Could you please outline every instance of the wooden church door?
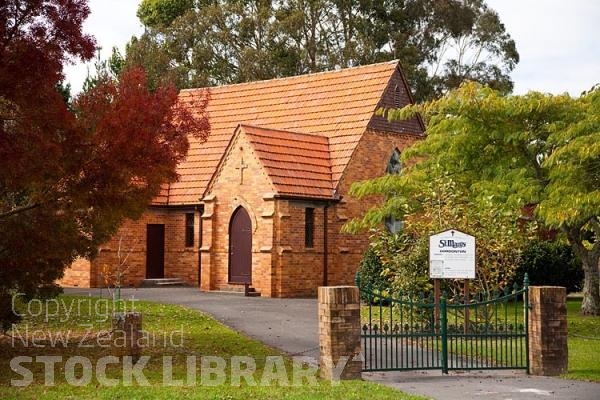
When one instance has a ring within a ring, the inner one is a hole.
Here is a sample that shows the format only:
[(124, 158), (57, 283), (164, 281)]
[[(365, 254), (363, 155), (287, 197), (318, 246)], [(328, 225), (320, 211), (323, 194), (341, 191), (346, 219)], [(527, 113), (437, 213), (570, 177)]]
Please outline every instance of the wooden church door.
[(164, 278), (165, 228), (165, 224), (147, 224), (146, 267), (146, 278), (151, 279)]
[(229, 230), (229, 283), (246, 283), (250, 284), (252, 280), (252, 227), (251, 220), (246, 210), (242, 207), (238, 207), (234, 212), (231, 218)]

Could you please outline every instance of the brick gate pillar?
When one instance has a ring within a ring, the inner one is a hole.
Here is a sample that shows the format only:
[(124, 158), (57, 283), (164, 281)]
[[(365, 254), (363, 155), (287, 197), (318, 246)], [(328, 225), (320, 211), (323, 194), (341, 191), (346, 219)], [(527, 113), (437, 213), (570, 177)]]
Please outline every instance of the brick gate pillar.
[(320, 351), (320, 360), (321, 376), (326, 379), (333, 380), (342, 379), (340, 380), (361, 379), (362, 361), (360, 354), (360, 305), (358, 288), (353, 286), (337, 286), (335, 287), (318, 287), (318, 296), (319, 337)]
[(529, 332), (529, 352), (530, 374), (537, 375), (552, 376), (566, 373), (568, 360), (567, 335), (566, 292), (565, 287), (540, 286), (542, 287), (530, 286), (529, 291), (529, 298), (530, 306), (528, 326)]

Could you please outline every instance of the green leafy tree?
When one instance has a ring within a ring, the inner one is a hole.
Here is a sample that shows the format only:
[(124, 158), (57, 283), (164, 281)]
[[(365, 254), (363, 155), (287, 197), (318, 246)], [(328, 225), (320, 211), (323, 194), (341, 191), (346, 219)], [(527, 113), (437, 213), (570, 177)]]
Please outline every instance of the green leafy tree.
[(509, 75), (519, 59), (515, 45), (495, 11), (489, 9), (483, 0), (402, 0), (273, 0), (231, 1), (143, 0), (137, 14), (147, 30), (141, 37), (132, 39), (127, 50), (127, 62), (133, 65), (143, 65), (155, 81), (168, 77), (181, 88), (213, 84), (233, 83), (295, 75), (396, 59), (400, 59), (418, 100), (436, 97), (457, 86), (465, 79), (480, 81), (507, 93), (513, 88)]
[(439, 97), (448, 90), (457, 87), (466, 79), (482, 82), (506, 93), (512, 90), (513, 84), (509, 75), (519, 61), (519, 56), (514, 42), (506, 31), (497, 13), (488, 8), (484, 0), (455, 1), (423, 0), (373, 0), (365, 2), (340, 1), (336, 3), (357, 4), (360, 21), (353, 25), (357, 32), (352, 36), (361, 38), (362, 45), (355, 46), (356, 53), (352, 55), (360, 64), (396, 58), (401, 61), (409, 82), (418, 101)]
[[(371, 243), (383, 265), (382, 275), (393, 282), (394, 288), (402, 292), (429, 292), (432, 288), (428, 273), (429, 236), (450, 229), (455, 229), (474, 235), (477, 241), (476, 276), (470, 283), (471, 292), (491, 294), (512, 285), (522, 251), (533, 233), (534, 223), (522, 228), (519, 223), (519, 215), (509, 209), (494, 207), (487, 198), (475, 203), (465, 187), (460, 185), (446, 169), (439, 167), (428, 169), (428, 174), (414, 174), (415, 169), (410, 167), (399, 176), (388, 176), (354, 185), (351, 190), (352, 195), (360, 197), (383, 194), (389, 199), (382, 207), (372, 209), (361, 219), (353, 220), (346, 226), (347, 230), (355, 232), (367, 227), (380, 226), (388, 214), (404, 220), (404, 229), (398, 234), (383, 232)], [(460, 294), (463, 287), (463, 280), (444, 280), (446, 289), (455, 294)]]
[(564, 286), (568, 293), (581, 291), (584, 278), (581, 262), (574, 254), (570, 245), (562, 240), (549, 241), (540, 239), (532, 241), (523, 252), (521, 264), (519, 266), (516, 277), (516, 282), (522, 282), (526, 272), (531, 285), (542, 286), (546, 285), (553, 286)]
[(94, 61), (94, 69), (93, 73), (88, 69), (87, 75), (83, 85), (83, 91), (87, 93), (103, 81), (110, 81), (117, 82), (119, 75), (125, 70), (125, 61), (117, 47), (113, 47), (111, 57), (105, 61), (100, 58), (100, 48), (97, 49), (96, 53), (96, 57)]
[(194, 0), (144, 0), (139, 4), (137, 15), (141, 22), (148, 27), (163, 27), (168, 26), (177, 18), (184, 14), (194, 6)]
[(405, 169), (404, 175), (392, 184), (399, 195), (389, 200), (383, 208), (387, 213), (397, 210), (403, 211), (402, 195), (411, 201), (417, 201), (410, 193), (420, 182), (427, 181), (431, 172), (442, 168), (470, 197), (470, 201), (477, 205), (488, 203), (495, 208), (519, 213), (526, 205), (535, 204), (535, 219), (544, 227), (557, 229), (563, 233), (583, 264), (584, 276), (582, 314), (600, 315), (599, 274), (600, 240), (600, 88), (596, 88), (578, 98), (572, 98), (568, 95), (553, 95), (534, 92), (518, 96), (507, 96), (487, 87), (470, 82), (440, 99), (419, 105), (408, 106), (401, 110), (388, 110), (387, 117), (393, 119), (405, 118), (420, 112), (428, 123), (428, 137), (403, 153), (403, 158), (419, 160)]
[[(167, 26), (154, 22), (155, 18), (141, 20), (151, 25), (146, 25), (146, 32), (139, 38), (134, 38), (127, 47), (127, 65), (142, 65), (149, 71), (151, 80), (157, 82), (167, 79), (174, 83), (180, 88), (233, 83), (283, 76), (280, 66), (289, 64), (290, 60), (280, 50), (281, 42), (276, 40), (275, 9), (270, 1), (231, 1), (197, 2), (175, 18), (171, 15), (158, 18), (162, 21), (171, 20)], [(165, 0), (155, 0), (153, 3), (158, 14), (162, 8), (157, 5)]]

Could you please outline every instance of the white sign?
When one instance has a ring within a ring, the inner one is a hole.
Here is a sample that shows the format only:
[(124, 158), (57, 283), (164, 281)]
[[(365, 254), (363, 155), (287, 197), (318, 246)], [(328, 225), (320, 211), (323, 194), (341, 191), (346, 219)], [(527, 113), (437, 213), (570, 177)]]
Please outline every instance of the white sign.
[(438, 234), (430, 236), (429, 249), (430, 273), (430, 278), (467, 279), (475, 279), (475, 237), (456, 230), (449, 230)]

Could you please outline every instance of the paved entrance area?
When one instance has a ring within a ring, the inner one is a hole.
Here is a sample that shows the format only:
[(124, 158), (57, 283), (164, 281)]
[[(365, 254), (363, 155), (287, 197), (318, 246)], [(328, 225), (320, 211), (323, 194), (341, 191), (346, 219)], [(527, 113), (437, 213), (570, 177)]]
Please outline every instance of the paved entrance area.
[[(207, 313), (228, 326), (268, 345), (292, 355), (304, 355), (319, 359), (317, 314), (317, 299), (277, 299), (244, 297), (238, 294), (216, 293), (201, 292), (194, 288), (145, 288), (143, 289), (122, 289), (122, 298), (129, 299), (133, 295), (136, 299), (181, 305)], [(426, 396), (434, 399), (453, 400), (479, 399), (492, 400), (521, 400), (540, 399), (595, 400), (600, 399), (600, 384), (545, 377), (528, 376), (524, 372), (494, 371), (443, 374), (439, 371), (426, 372), (403, 372), (365, 373), (363, 378), (398, 388), (405, 392)], [(72, 294), (100, 296), (100, 289), (89, 289), (67, 288), (64, 292)], [(108, 295), (105, 289), (103, 295)]]

